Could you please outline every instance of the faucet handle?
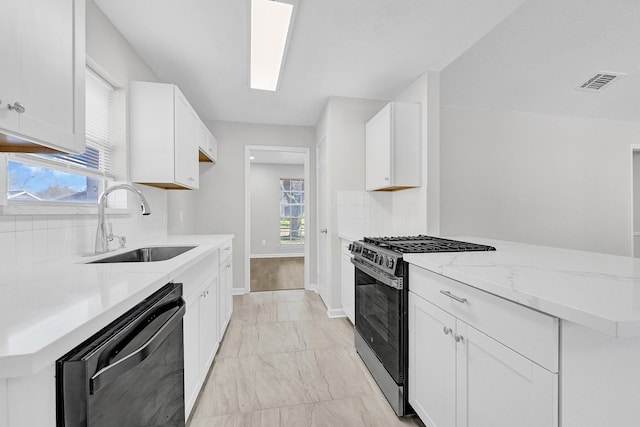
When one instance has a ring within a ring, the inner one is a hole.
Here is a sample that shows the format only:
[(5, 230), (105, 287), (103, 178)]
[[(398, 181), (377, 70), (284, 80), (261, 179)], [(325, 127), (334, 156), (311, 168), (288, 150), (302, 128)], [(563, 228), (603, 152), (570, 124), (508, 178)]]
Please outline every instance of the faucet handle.
[(126, 236), (115, 236), (115, 235), (112, 237), (118, 238), (119, 244), (119, 249), (125, 248), (126, 246)]

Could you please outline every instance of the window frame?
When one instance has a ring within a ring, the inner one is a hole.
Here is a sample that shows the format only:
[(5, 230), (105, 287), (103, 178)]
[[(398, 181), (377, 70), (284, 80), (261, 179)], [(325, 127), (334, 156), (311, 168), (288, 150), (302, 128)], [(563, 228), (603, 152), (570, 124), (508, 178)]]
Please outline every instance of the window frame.
[[(280, 214), (282, 213), (282, 209), (287, 207), (300, 206), (303, 208), (300, 216), (285, 216), (279, 215), (279, 234), (278, 245), (282, 248), (303, 246), (306, 242), (306, 225), (305, 221), (306, 205), (306, 193), (305, 178), (280, 178), (279, 181), (280, 186), (279, 195), (279, 202)], [(291, 218), (298, 218), (302, 221), (301, 238), (294, 240), (282, 240), (282, 221), (287, 218), (289, 219), (289, 238), (291, 235)], [(302, 196), (303, 203), (282, 203), (283, 193), (297, 193)], [(298, 181), (302, 182), (302, 189), (298, 190), (291, 190), (291, 184), (294, 181)], [(289, 180), (290, 189), (288, 190), (283, 189), (283, 181)]]
[[(5, 153), (0, 156), (0, 212), (6, 214), (92, 214), (97, 212), (98, 201), (62, 201), (40, 200), (36, 201), (12, 200), (8, 198), (9, 186), (9, 162), (16, 162), (86, 177), (99, 179), (98, 195), (102, 193), (109, 184), (115, 181), (115, 177), (112, 173), (89, 168), (66, 160), (37, 154), (17, 153)], [(87, 65), (84, 72), (98, 77), (110, 87), (110, 97), (115, 96), (119, 89), (107, 78), (93, 66)], [(109, 148), (109, 165), (113, 156), (114, 143), (111, 136), (107, 144), (95, 143), (89, 144), (101, 152), (106, 144)], [(109, 125), (111, 129), (114, 127), (115, 113), (113, 104), (110, 112)], [(107, 210), (114, 213), (124, 213), (126, 206), (121, 206), (117, 208), (111, 208)], [(84, 141), (88, 140), (86, 133)]]

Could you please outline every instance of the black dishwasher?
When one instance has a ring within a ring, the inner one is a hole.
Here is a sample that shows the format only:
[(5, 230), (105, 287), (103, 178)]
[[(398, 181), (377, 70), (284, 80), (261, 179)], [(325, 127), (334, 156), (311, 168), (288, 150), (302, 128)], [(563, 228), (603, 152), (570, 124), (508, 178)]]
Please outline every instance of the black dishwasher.
[(182, 298), (182, 284), (169, 283), (61, 358), (56, 362), (56, 383), (57, 427), (132, 427), (136, 426), (155, 427), (184, 427), (184, 370), (182, 318), (185, 312), (185, 304)]

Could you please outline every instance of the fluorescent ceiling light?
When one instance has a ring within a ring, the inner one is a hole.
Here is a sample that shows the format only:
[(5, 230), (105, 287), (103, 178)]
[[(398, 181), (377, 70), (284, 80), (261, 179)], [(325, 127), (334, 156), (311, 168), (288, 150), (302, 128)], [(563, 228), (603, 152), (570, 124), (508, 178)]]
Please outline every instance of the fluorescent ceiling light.
[(251, 88), (265, 90), (276, 91), (282, 63), (293, 9), (293, 5), (269, 0), (252, 0), (251, 21)]

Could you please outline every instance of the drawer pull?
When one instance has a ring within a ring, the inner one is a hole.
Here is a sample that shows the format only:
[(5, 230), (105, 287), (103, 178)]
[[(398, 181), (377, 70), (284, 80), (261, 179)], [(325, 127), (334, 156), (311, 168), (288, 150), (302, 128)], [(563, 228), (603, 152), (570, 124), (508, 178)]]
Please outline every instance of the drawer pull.
[(455, 334), (454, 337), (455, 342), (458, 343), (462, 341), (463, 341), (463, 336), (461, 335)]
[(453, 295), (450, 291), (440, 290), (440, 293), (445, 295), (461, 303), (466, 303), (469, 301), (465, 298), (463, 298)]
[(443, 329), (444, 334), (447, 335), (448, 335), (453, 332), (452, 329), (445, 326)]

